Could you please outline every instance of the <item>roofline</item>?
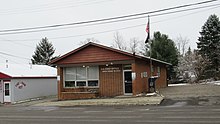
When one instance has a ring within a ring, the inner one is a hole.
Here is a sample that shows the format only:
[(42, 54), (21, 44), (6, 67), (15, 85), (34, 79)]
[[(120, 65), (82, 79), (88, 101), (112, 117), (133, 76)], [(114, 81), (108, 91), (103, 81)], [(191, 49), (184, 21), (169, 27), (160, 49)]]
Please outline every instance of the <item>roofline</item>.
[[(2, 74), (4, 78), (12, 78), (13, 77), (9, 75), (2, 72), (0, 72), (0, 74)], [(2, 78), (0, 77), (0, 79), (4, 79)], [(4, 76), (5, 76), (6, 77), (4, 77)]]
[(48, 63), (51, 65), (57, 65), (53, 63), (55, 63), (63, 59), (64, 58), (65, 58), (74, 53), (79, 51), (84, 48), (90, 45), (96, 46), (99, 47), (110, 50), (116, 52), (129, 56), (140, 59), (150, 59), (148, 60), (152, 59), (154, 61), (162, 63), (167, 65), (171, 65), (173, 64), (169, 63), (163, 61), (148, 57), (144, 56), (137, 55), (124, 51), (120, 50), (110, 47), (95, 43), (91, 42), (90, 42), (86, 44), (81, 46), (81, 47), (78, 48), (69, 52), (58, 58), (53, 60), (50, 62)]
[(31, 77), (12, 77), (4, 78), (0, 78), (1, 80), (4, 79), (10, 79), (8, 80), (15, 79), (39, 79), (42, 78), (40, 79), (47, 78), (51, 78), (49, 79), (53, 78), (57, 78), (57, 76), (48, 76), (44, 77), (36, 76), (37, 77), (33, 76)]
[(57, 78), (57, 76), (33, 76), (27, 77), (29, 76), (26, 76), (22, 77), (13, 77), (10, 79), (37, 79), (50, 78), (50, 79), (53, 78)]
[[(150, 59), (154, 61), (162, 63), (168, 65), (172, 65), (172, 64), (167, 62), (156, 59), (145, 56), (139, 56), (144, 58), (147, 59), (149, 59), (150, 61)], [(140, 55), (136, 55), (138, 56)]]

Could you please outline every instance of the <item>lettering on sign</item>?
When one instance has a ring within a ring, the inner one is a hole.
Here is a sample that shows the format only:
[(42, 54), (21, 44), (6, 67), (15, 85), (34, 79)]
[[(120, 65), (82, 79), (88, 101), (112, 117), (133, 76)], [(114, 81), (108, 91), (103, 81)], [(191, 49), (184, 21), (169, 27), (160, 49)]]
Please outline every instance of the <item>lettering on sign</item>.
[(23, 82), (17, 82), (15, 86), (16, 87), (19, 89), (21, 89), (27, 85)]
[(104, 67), (106, 68), (101, 68), (101, 72), (106, 73), (110, 73), (121, 72), (120, 68), (118, 67)]

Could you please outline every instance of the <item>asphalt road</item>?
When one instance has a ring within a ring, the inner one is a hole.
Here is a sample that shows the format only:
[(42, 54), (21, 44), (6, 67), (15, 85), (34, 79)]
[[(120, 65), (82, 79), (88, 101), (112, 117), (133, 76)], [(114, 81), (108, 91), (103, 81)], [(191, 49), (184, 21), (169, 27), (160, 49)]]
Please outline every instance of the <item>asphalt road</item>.
[(188, 85), (190, 86), (174, 87), (169, 87), (159, 90), (165, 97), (165, 99), (160, 106), (93, 106), (89, 106), (67, 107), (38, 107), (30, 105), (31, 106), (15, 105), (4, 105), (0, 106), (0, 124), (104, 124), (132, 124), (136, 123), (149, 124), (220, 124), (220, 86), (208, 85)]
[(0, 106), (0, 124), (104, 124), (126, 124), (143, 123), (152, 124), (204, 124), (220, 124), (220, 106), (190, 106), (180, 103), (172, 105), (164, 106), (95, 106), (85, 107), (87, 106), (81, 107), (35, 107), (31, 106), (27, 107), (11, 106)]

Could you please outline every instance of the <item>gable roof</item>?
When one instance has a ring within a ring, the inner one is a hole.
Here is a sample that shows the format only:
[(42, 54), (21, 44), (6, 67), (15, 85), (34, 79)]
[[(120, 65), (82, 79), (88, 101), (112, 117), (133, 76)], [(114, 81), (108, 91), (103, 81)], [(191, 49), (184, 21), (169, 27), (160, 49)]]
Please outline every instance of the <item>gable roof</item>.
[(120, 50), (110, 47), (109, 47), (95, 43), (91, 42), (88, 43), (74, 50), (69, 52), (58, 58), (50, 62), (49, 64), (54, 65), (60, 61), (61, 61), (70, 56), (76, 53), (77, 52), (81, 51), (86, 48), (90, 46), (93, 46), (101, 48), (107, 50), (114, 52), (130, 57), (138, 59), (148, 60), (152, 59), (154, 61), (168, 65), (172, 65), (171, 64), (166, 62), (155, 59), (148, 57), (140, 55), (135, 55), (131, 53)]
[(4, 63), (3, 65), (1, 62), (0, 67), (0, 72), (2, 76), (3, 77), (0, 77), (1, 78), (8, 76), (9, 77), (15, 78), (26, 77), (24, 78), (31, 77), (56, 77), (56, 68), (51, 67), (46, 65), (37, 65), (21, 64), (12, 64), (8, 63), (6, 68), (6, 64)]

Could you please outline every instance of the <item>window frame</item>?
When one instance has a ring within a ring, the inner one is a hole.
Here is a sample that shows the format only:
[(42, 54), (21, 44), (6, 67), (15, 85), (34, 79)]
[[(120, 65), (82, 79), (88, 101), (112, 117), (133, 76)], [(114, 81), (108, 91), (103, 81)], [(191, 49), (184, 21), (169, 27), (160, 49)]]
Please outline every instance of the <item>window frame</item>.
[[(86, 76), (86, 79), (84, 80), (78, 80), (77, 77), (77, 67), (81, 67), (79, 66), (72, 66), (70, 67), (64, 67), (63, 70), (63, 87), (66, 88), (80, 88), (82, 87), (87, 88), (85, 87), (90, 88), (99, 88), (99, 84), (100, 86), (99, 81), (100, 83), (99, 78), (99, 66), (90, 66), (92, 67), (96, 67), (97, 69), (97, 74), (98, 72), (97, 76), (97, 79), (89, 79), (88, 75), (89, 71), (88, 69), (90, 68), (89, 66), (85, 67), (86, 69), (86, 74), (85, 72)], [(64, 79), (66, 78), (66, 68), (75, 68), (76, 74), (75, 80), (68, 80)], [(74, 81), (75, 86), (73, 87), (66, 87), (65, 83), (67, 82), (65, 81)], [(98, 83), (98, 85), (96, 86), (89, 86), (89, 81), (97, 81)], [(81, 82), (79, 81), (85, 81), (86, 85), (84, 86), (79, 86), (78, 87), (77, 82)]]

